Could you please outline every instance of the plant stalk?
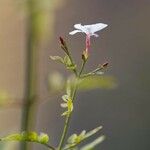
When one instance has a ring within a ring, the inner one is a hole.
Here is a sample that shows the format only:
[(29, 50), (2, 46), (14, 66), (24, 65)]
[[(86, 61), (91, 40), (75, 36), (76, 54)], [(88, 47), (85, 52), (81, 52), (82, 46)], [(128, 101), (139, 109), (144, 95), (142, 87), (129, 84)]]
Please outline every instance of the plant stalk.
[[(68, 131), (70, 121), (72, 114), (73, 113), (71, 113), (67, 115), (66, 118), (64, 127), (60, 142), (58, 148), (58, 150), (61, 150), (64, 144), (65, 139)], [(77, 76), (75, 72), (76, 78), (76, 80), (74, 90), (72, 97), (72, 101), (74, 101), (76, 94), (78, 86), (78, 80), (79, 80), (82, 73), (83, 72), (86, 61), (82, 61), (81, 69), (80, 70), (78, 75)]]
[[(36, 103), (33, 102), (36, 100), (36, 86), (37, 72), (36, 74), (37, 62), (37, 42), (34, 35), (34, 29), (33, 31), (32, 21), (33, 17), (30, 13), (27, 20), (27, 36), (26, 61), (26, 68), (25, 85), (24, 100), (24, 104), (22, 112), (21, 130), (24, 131), (28, 131), (33, 130), (34, 125), (35, 121), (34, 118), (35, 120)], [(22, 142), (21, 145), (21, 150), (27, 150), (29, 149), (29, 145), (25, 142)]]

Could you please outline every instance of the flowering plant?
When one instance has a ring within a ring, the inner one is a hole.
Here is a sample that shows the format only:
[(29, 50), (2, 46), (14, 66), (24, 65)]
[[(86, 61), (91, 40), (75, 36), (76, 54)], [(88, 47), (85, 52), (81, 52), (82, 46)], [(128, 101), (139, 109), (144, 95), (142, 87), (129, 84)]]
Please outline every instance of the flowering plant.
[[(49, 136), (48, 135), (44, 133), (38, 134), (34, 132), (25, 131), (19, 134), (12, 134), (7, 136), (0, 139), (2, 141), (19, 141), (34, 142), (39, 143), (45, 146), (49, 149), (54, 150), (92, 150), (100, 143), (104, 140), (105, 136), (103, 135), (100, 136), (92, 142), (83, 146), (78, 145), (96, 133), (103, 128), (100, 126), (90, 131), (86, 132), (85, 130), (81, 131), (81, 133), (77, 134), (75, 133), (70, 136), (67, 139), (67, 134), (70, 121), (74, 108), (74, 103), (76, 96), (77, 90), (78, 90), (82, 89), (84, 84), (82, 83), (87, 83), (91, 81), (95, 81), (94, 78), (96, 76), (102, 75), (105, 69), (108, 65), (108, 61), (100, 65), (95, 69), (89, 72), (83, 74), (85, 65), (88, 60), (89, 56), (90, 42), (91, 35), (92, 36), (98, 37), (98, 33), (97, 35), (96, 32), (101, 30), (108, 26), (107, 25), (102, 23), (95, 23), (97, 24), (87, 25), (75, 24), (74, 26), (76, 30), (69, 32), (71, 33), (68, 34), (73, 35), (80, 32), (86, 34), (85, 46), (85, 50), (83, 51), (81, 59), (82, 63), (81, 62), (81, 67), (78, 68), (78, 67), (74, 61), (74, 60), (66, 42), (62, 37), (59, 38), (60, 42), (60, 45), (65, 54), (65, 56), (64, 57), (56, 56), (50, 56), (51, 59), (59, 62), (63, 64), (67, 70), (69, 70), (73, 73), (73, 77), (68, 77), (64, 87), (66, 87), (66, 93), (62, 97), (63, 102), (61, 103), (61, 107), (65, 109), (66, 109), (62, 114), (63, 117), (65, 117), (65, 121), (63, 131), (61, 136), (60, 141), (57, 147), (52, 146), (48, 144), (49, 140)], [(98, 82), (97, 79), (96, 82)]]

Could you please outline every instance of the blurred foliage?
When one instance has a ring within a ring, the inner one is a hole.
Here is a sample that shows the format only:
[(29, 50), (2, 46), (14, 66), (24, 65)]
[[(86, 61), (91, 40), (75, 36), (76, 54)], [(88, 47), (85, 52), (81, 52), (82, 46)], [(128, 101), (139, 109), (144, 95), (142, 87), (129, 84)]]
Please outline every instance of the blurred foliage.
[(8, 93), (4, 91), (0, 91), (0, 106), (2, 106), (8, 103), (9, 99), (9, 97)]
[(12, 150), (17, 149), (18, 145), (16, 142), (10, 142), (12, 143), (4, 142), (0, 142), (0, 150)]
[(49, 91), (52, 92), (59, 92), (65, 88), (65, 85), (66, 81), (63, 75), (56, 71), (54, 72), (50, 74), (49, 73), (48, 79), (48, 83)]
[(106, 136), (101, 136), (97, 138), (92, 142), (91, 143), (84, 145), (86, 146), (81, 147), (81, 149), (79, 150), (94, 150), (94, 148), (102, 142), (104, 141), (105, 137)]
[(49, 36), (51, 35), (48, 35), (53, 33), (54, 19), (55, 21), (54, 10), (64, 4), (64, 1), (54, 0), (21, 0), (23, 1), (18, 0), (18, 5), (22, 12), (24, 12), (25, 16), (27, 16), (29, 20), (27, 20), (31, 22), (32, 37), (36, 41)]
[[(80, 79), (79, 84), (79, 90), (81, 91), (97, 89), (112, 89), (117, 87), (117, 80), (112, 76), (108, 76), (105, 75), (101, 76), (91, 76)], [(66, 79), (61, 73), (57, 72), (54, 72), (50, 74), (49, 75), (48, 81), (49, 87), (50, 92), (60, 92), (60, 91), (65, 89), (67, 87), (68, 81)], [(74, 82), (75, 82), (73, 77), (70, 77), (70, 84), (72, 84), (73, 86)]]
[(101, 88), (102, 89), (112, 89), (116, 87), (117, 86), (117, 82), (115, 78), (111, 76), (108, 76), (104, 75), (102, 76), (91, 76), (81, 79), (80, 83), (79, 84), (79, 89), (82, 90), (89, 90)]
[[(68, 138), (67, 143), (63, 149), (65, 150), (69, 150), (75, 148), (77, 148), (78, 144), (79, 144), (90, 137), (97, 133), (98, 131), (102, 129), (102, 126), (100, 126), (96, 128), (88, 132), (87, 133), (84, 129), (78, 136), (77, 134), (73, 134)], [(84, 150), (90, 150), (100, 143), (104, 140), (104, 136), (101, 136), (99, 137), (91, 143), (82, 147), (81, 149)]]
[(40, 135), (39, 135), (35, 132), (21, 132), (23, 133), (18, 134), (20, 133), (15, 134), (11, 134), (7, 136), (0, 139), (2, 141), (26, 141), (39, 143), (43, 144), (47, 144), (49, 140), (49, 136), (48, 135), (44, 133), (40, 133)]

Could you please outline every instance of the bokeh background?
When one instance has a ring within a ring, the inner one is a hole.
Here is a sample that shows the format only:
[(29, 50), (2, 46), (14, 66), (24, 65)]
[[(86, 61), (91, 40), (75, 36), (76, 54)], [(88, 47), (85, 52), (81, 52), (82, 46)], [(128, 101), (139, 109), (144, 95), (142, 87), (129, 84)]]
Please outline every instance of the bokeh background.
[[(36, 65), (34, 63), (36, 79), (36, 88), (35, 92), (38, 100), (43, 102), (37, 106), (35, 130), (38, 132), (44, 132), (49, 133), (52, 145), (57, 145), (64, 120), (60, 115), (62, 111), (60, 107), (61, 97), (62, 93), (53, 95), (48, 88), (48, 76), (55, 71), (61, 72), (64, 76), (68, 74), (61, 65), (49, 60), (49, 55), (62, 55), (58, 42), (58, 37), (62, 36), (66, 38), (74, 55), (77, 62), (79, 63), (81, 53), (84, 47), (84, 37), (81, 33), (74, 36), (67, 35), (72, 30), (75, 23), (89, 24), (100, 22), (107, 23), (109, 27), (99, 33), (100, 37), (92, 39), (92, 49), (90, 53), (90, 59), (86, 68), (90, 70), (98, 64), (109, 60), (109, 67), (105, 74), (114, 76), (117, 80), (118, 88), (110, 89), (96, 89), (91, 91), (78, 93), (77, 100), (75, 106), (75, 113), (72, 118), (69, 134), (76, 132), (78, 133), (84, 129), (90, 130), (97, 126), (102, 125), (103, 129), (100, 133), (107, 135), (106, 140), (96, 149), (113, 150), (150, 150), (150, 116), (150, 98), (150, 72), (149, 68), (150, 63), (149, 59), (150, 53), (150, 33), (149, 29), (150, 25), (150, 0), (144, 0), (79, 0), (50, 0), (36, 1), (32, 0), (34, 5), (29, 9), (26, 0), (1, 0), (0, 3), (0, 96), (2, 105), (0, 106), (0, 136), (20, 131), (22, 113), (22, 109), (21, 105), (24, 98), (26, 85), (27, 65), (28, 60), (27, 56), (28, 42), (30, 39), (30, 34), (28, 34), (28, 26), (31, 20), (29, 11), (33, 10), (38, 17), (35, 21), (33, 27), (37, 27), (34, 34), (36, 41)], [(7, 144), (0, 149), (16, 149), (16, 144)], [(34, 145), (35, 149), (46, 149), (39, 145)], [(5, 99), (10, 105), (3, 105)]]

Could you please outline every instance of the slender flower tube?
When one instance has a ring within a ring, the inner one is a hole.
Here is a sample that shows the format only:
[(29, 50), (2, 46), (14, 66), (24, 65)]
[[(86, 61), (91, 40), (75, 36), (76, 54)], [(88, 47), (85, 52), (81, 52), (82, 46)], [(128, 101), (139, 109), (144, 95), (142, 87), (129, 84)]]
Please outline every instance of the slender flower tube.
[(85, 33), (86, 35), (86, 43), (85, 41), (86, 45), (86, 52), (88, 53), (90, 46), (91, 41), (90, 43), (90, 37), (93, 36), (98, 37), (99, 35), (94, 32), (96, 32), (101, 30), (107, 27), (109, 25), (102, 23), (97, 23), (95, 24), (87, 25), (75, 24), (74, 27), (76, 29), (68, 33), (71, 35), (75, 35), (74, 34), (78, 33), (82, 32), (80, 33)]

